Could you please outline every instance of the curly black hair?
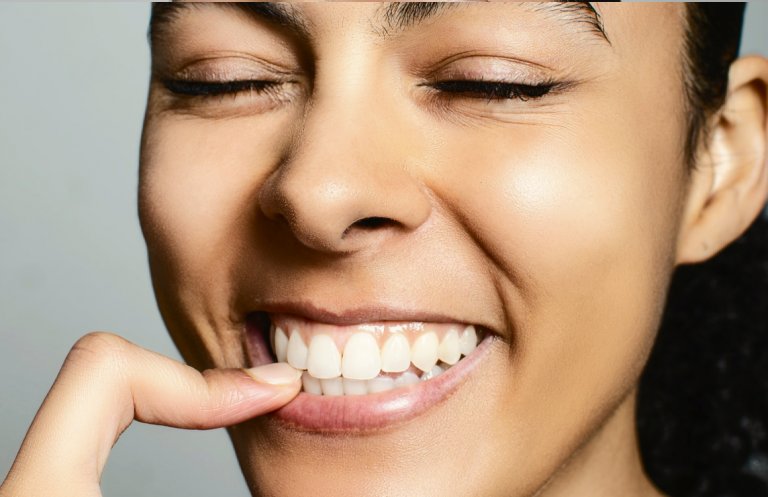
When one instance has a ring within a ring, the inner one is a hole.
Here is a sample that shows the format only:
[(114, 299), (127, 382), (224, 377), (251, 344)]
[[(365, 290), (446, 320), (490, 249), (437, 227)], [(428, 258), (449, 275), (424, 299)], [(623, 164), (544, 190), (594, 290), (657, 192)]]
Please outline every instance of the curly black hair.
[[(649, 476), (664, 492), (676, 497), (749, 497), (768, 496), (768, 251), (768, 221), (760, 217), (741, 238), (709, 262), (700, 265), (679, 267), (671, 283), (667, 305), (655, 347), (640, 383), (638, 407), (638, 427), (641, 450)], [(703, 4), (687, 4), (686, 65), (686, 91), (689, 129), (686, 156), (690, 166), (695, 167), (695, 148), (707, 135), (706, 124), (708, 117), (722, 106), (726, 95), (729, 65), (737, 55), (741, 31), (744, 4)]]

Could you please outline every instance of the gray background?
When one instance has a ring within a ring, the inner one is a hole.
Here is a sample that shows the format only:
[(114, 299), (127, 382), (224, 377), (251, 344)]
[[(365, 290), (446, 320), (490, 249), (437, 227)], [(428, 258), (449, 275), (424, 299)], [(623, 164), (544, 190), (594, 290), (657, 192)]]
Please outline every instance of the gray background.
[[(180, 358), (164, 329), (155, 306), (135, 206), (139, 138), (149, 71), (149, 56), (145, 36), (150, 6), (142, 3), (34, 4), (0, 4), (0, 289), (0, 479), (7, 472), (29, 424), (51, 384), (67, 352), (76, 339), (90, 330), (110, 330), (146, 347), (175, 358)], [(190, 432), (137, 424), (127, 431), (114, 449), (102, 481), (105, 496), (248, 496), (225, 431)], [(768, 30), (759, 28), (768, 24), (768, 3), (749, 4), (742, 53), (757, 52), (768, 54)]]

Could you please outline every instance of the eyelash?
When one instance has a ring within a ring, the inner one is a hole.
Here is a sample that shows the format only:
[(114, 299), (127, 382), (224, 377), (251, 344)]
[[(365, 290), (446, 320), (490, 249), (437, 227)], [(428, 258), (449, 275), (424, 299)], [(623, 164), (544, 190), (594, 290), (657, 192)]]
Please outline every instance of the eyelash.
[(249, 92), (262, 93), (273, 89), (283, 83), (275, 81), (251, 80), (211, 82), (176, 80), (167, 80), (162, 83), (169, 91), (175, 94), (187, 97), (201, 97), (205, 98), (209, 97), (233, 95)]
[(471, 98), (482, 98), (489, 102), (497, 100), (517, 100), (526, 101), (543, 97), (555, 88), (557, 83), (549, 81), (535, 85), (494, 81), (474, 80), (447, 80), (425, 85), (442, 93), (452, 95), (462, 95)]
[[(468, 80), (448, 80), (421, 84), (448, 96), (465, 96), (471, 98), (483, 99), (487, 101), (512, 100), (526, 101), (543, 97), (559, 86), (556, 82), (549, 81), (535, 85), (492, 81)], [(264, 93), (276, 90), (278, 86), (285, 83), (277, 81), (252, 80), (210, 82), (176, 80), (165, 80), (164, 85), (170, 92), (185, 97), (195, 97), (206, 98), (230, 96), (236, 96), (242, 93)]]

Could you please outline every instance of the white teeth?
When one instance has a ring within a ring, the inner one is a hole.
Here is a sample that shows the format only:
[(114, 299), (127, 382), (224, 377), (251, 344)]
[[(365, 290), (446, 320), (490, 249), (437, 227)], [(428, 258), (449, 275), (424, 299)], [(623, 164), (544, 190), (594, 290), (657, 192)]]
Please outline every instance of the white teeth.
[(438, 358), (447, 364), (452, 365), (459, 361), (461, 355), (458, 331), (455, 329), (450, 329), (444, 337), (438, 348)]
[(323, 379), (335, 378), (341, 375), (341, 356), (332, 338), (327, 335), (314, 335), (310, 343), (306, 363), (309, 374), (316, 378)]
[(423, 373), (420, 379), (425, 381), (433, 378), (440, 375), (444, 370), (443, 368), (437, 365), (434, 365), (430, 371)]
[(394, 381), (396, 387), (401, 387), (415, 384), (420, 382), (419, 376), (411, 372), (405, 372)]
[(411, 361), (410, 352), (410, 346), (406, 337), (400, 333), (396, 333), (389, 337), (382, 348), (381, 353), (381, 369), (385, 372), (402, 372), (408, 369)]
[(361, 380), (366, 380), (371, 379), (379, 375), (381, 368), (381, 355), (375, 338), (368, 333), (360, 332), (352, 335), (348, 340), (345, 347), (341, 367), (342, 375), (346, 378)]
[(477, 345), (477, 334), (474, 326), (469, 324), (463, 331), (460, 337), (459, 342), (459, 346), (461, 353), (465, 356), (469, 355), (470, 353), (474, 351)]
[(308, 350), (298, 330), (294, 330), (291, 334), (288, 342), (287, 351), (287, 362), (296, 369), (307, 369), (307, 360)]
[(367, 388), (369, 393), (377, 393), (387, 391), (395, 388), (395, 381), (392, 377), (380, 376), (367, 381)]
[(428, 371), (437, 363), (439, 342), (437, 336), (434, 332), (428, 332), (418, 337), (411, 348), (411, 362), (418, 368), (423, 371)]
[(330, 396), (340, 396), (344, 394), (343, 383), (342, 378), (338, 377), (336, 378), (328, 379), (324, 379), (320, 380), (323, 395)]
[(366, 395), (368, 392), (367, 384), (369, 382), (365, 380), (358, 380), (354, 379), (344, 378), (343, 381), (343, 390), (345, 395)]
[(277, 327), (275, 332), (274, 341), (274, 348), (277, 360), (277, 362), (286, 362), (287, 354), (288, 342), (288, 338), (284, 331), (279, 327)]
[[(417, 336), (412, 346), (404, 333), (396, 332), (389, 335), (380, 351), (377, 339), (370, 333), (361, 331), (353, 334), (348, 338), (344, 351), (340, 353), (332, 336), (324, 334), (313, 335), (307, 347), (299, 330), (295, 329), (288, 336), (284, 328), (274, 327), (273, 347), (278, 362), (287, 362), (295, 368), (307, 370), (302, 373), (303, 390), (309, 394), (332, 396), (373, 394), (411, 385), (437, 377), (460, 360), (462, 355), (466, 356), (474, 351), (478, 343), (478, 335), (474, 326), (468, 325), (460, 332), (458, 328), (448, 328), (441, 341), (433, 330)], [(402, 373), (399, 375), (381, 376), (381, 373)], [(412, 365), (419, 370), (409, 369)]]
[(316, 395), (321, 395), (322, 393), (321, 382), (322, 381), (310, 375), (306, 371), (302, 373), (302, 380), (303, 390), (308, 393)]

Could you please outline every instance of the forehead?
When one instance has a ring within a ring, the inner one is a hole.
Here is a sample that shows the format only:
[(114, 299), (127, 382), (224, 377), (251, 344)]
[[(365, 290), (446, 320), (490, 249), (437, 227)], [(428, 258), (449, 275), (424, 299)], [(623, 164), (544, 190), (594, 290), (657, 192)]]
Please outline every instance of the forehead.
[(580, 35), (583, 41), (603, 42), (610, 45), (616, 37), (623, 43), (641, 40), (645, 43), (657, 44), (681, 39), (684, 25), (684, 6), (676, 3), (629, 4), (594, 2), (497, 2), (480, 4), (473, 2), (454, 2), (450, 3), (424, 2), (397, 3), (365, 2), (364, 9), (352, 2), (334, 3), (249, 2), (241, 3), (208, 3), (177, 2), (165, 4), (154, 4), (151, 31), (152, 44), (162, 43), (168, 33), (189, 15), (210, 9), (225, 10), (273, 24), (305, 38), (310, 38), (328, 25), (330, 20), (337, 18), (336, 28), (343, 27), (338, 17), (357, 17), (363, 19), (373, 35), (389, 37), (431, 22), (458, 20), (492, 12), (499, 20), (514, 21), (526, 21), (535, 20), (554, 30), (559, 29)]
[[(439, 17), (448, 11), (471, 8), (471, 4), (455, 2), (397, 2), (377, 4), (370, 15), (370, 24), (373, 31), (386, 35), (417, 25), (433, 18)], [(265, 19), (299, 33), (308, 34), (314, 26), (312, 19), (306, 15), (305, 10), (294, 3), (286, 2), (281, 3), (267, 2), (246, 2), (242, 3), (222, 3), (211, 6), (236, 10), (248, 15)], [(507, 4), (508, 8), (535, 10), (542, 12), (548, 12), (555, 18), (559, 17), (563, 22), (582, 23), (586, 29), (605, 38), (599, 11), (591, 2), (541, 2), (539, 3), (515, 3)], [(159, 4), (154, 6), (153, 30), (160, 31), (186, 12), (200, 5), (189, 2), (178, 2), (170, 4)], [(326, 5), (325, 9), (337, 9)]]

